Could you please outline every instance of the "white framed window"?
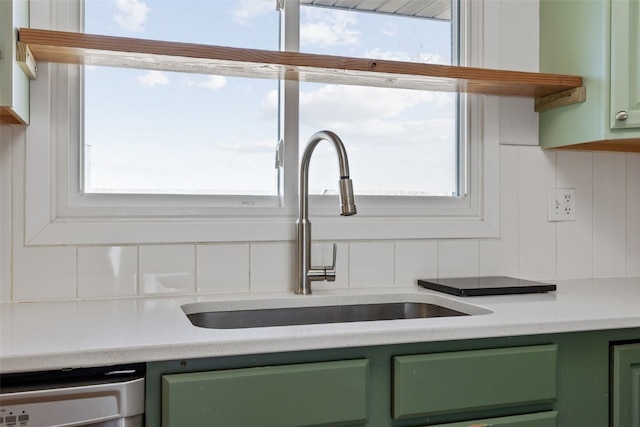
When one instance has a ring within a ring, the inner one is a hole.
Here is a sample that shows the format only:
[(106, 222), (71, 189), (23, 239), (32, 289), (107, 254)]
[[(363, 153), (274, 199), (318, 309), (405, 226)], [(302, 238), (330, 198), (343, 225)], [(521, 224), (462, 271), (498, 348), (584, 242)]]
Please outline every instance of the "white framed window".
[[(275, 142), (282, 137), (285, 142), (283, 165), (268, 172), (255, 182), (270, 181), (277, 183), (270, 190), (248, 191), (244, 194), (226, 194), (222, 191), (169, 189), (169, 194), (153, 190), (112, 192), (94, 176), (88, 178), (84, 170), (87, 161), (96, 156), (97, 144), (91, 143), (90, 151), (82, 148), (86, 138), (83, 130), (87, 123), (83, 75), (97, 70), (83, 70), (77, 66), (39, 64), (39, 79), (32, 83), (32, 124), (27, 131), (27, 164), (25, 242), (31, 245), (69, 244), (118, 244), (137, 243), (292, 240), (296, 234), (294, 224), (297, 213), (297, 165), (301, 147), (313, 127), (307, 123), (313, 112), (307, 96), (328, 89), (290, 81), (279, 82), (280, 114), (278, 136), (268, 154), (275, 161)], [(395, 170), (408, 169), (419, 170), (419, 163), (403, 165), (401, 157), (381, 163), (369, 172), (364, 172), (370, 161), (358, 153), (368, 149), (366, 140), (354, 144), (353, 153), (349, 152), (359, 215), (341, 219), (337, 214), (337, 198), (332, 195), (316, 195), (311, 198), (311, 218), (314, 225), (314, 238), (322, 240), (497, 237), (498, 233), (498, 139), (490, 137), (497, 127), (488, 117), (495, 117), (498, 101), (492, 97), (461, 96), (461, 108), (453, 110), (461, 146), (448, 143), (449, 157), (453, 157), (455, 173), (437, 190), (427, 190), (423, 187), (409, 188), (405, 185), (384, 187), (381, 183), (391, 182)], [(463, 2), (460, 11), (460, 34), (451, 45), (461, 45), (460, 65), (483, 66), (484, 2)], [(79, 0), (54, 2), (31, 2), (32, 27), (76, 31), (82, 27), (83, 9)], [(319, 8), (298, 4), (298, 0), (285, 0), (281, 41), (284, 49), (305, 50), (304, 38), (297, 35), (304, 27), (306, 8), (317, 12)], [(331, 193), (323, 181), (328, 176), (337, 182), (337, 168), (329, 157), (324, 168), (320, 143), (311, 166), (311, 182), (318, 181), (318, 192)], [(363, 173), (381, 179), (358, 194), (358, 167)], [(424, 154), (394, 147), (390, 152), (401, 151), (410, 162)], [(185, 125), (173, 138), (181, 141), (190, 139), (189, 126)], [(350, 150), (349, 139), (340, 133), (355, 137), (346, 127), (336, 130)], [(457, 95), (429, 94), (453, 105)], [(135, 133), (130, 124), (120, 130), (128, 136)], [(426, 175), (410, 181), (427, 183), (431, 180)], [(275, 81), (268, 81), (272, 94)], [(350, 87), (352, 94), (362, 89)], [(412, 96), (425, 96), (413, 90)], [(117, 132), (118, 120), (112, 123)], [(387, 167), (390, 179), (384, 178)], [(231, 188), (230, 193), (243, 191)], [(198, 150), (197, 144), (188, 151)]]

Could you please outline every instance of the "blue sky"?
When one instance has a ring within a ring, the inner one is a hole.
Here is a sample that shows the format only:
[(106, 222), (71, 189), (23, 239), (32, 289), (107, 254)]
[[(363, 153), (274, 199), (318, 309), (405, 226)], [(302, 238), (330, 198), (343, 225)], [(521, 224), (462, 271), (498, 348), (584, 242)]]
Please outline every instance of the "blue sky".
[[(125, 69), (86, 67), (85, 142), (90, 163), (89, 186), (95, 190), (275, 194), (274, 150), (277, 139), (277, 81)], [(318, 129), (331, 129), (341, 136), (349, 152), (354, 186), (358, 193), (405, 192), (449, 193), (455, 189), (455, 161), (453, 112), (455, 96), (451, 94), (350, 86), (310, 84), (302, 83), (300, 99), (300, 136), (303, 142)], [(277, 50), (279, 19), (274, 0), (86, 0), (85, 31), (89, 33)], [(450, 63), (449, 24), (367, 13), (356, 13), (304, 6), (301, 11), (301, 48), (303, 52), (421, 62)], [(321, 143), (314, 158), (309, 185), (317, 191), (336, 188), (336, 167), (333, 153)]]

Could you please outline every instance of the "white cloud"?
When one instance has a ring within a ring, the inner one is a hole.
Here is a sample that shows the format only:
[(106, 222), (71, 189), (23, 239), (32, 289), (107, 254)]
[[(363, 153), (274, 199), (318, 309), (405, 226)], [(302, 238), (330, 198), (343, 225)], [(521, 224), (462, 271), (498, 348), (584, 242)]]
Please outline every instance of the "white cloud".
[(262, 100), (262, 110), (264, 117), (274, 119), (278, 119), (279, 107), (279, 97), (278, 90), (271, 90)]
[(115, 0), (115, 3), (117, 11), (113, 17), (116, 22), (121, 27), (126, 30), (134, 32), (140, 32), (144, 30), (144, 24), (151, 10), (143, 0)]
[(169, 85), (170, 81), (166, 73), (159, 71), (152, 70), (143, 75), (136, 77), (136, 80), (140, 85), (149, 87), (162, 86)]
[(385, 23), (383, 27), (380, 31), (384, 35), (388, 37), (394, 37), (397, 35), (398, 29), (396, 25), (394, 24), (389, 23)]
[(259, 140), (249, 140), (217, 141), (213, 142), (213, 146), (221, 150), (228, 151), (253, 153), (258, 152), (275, 152), (276, 145), (274, 139), (265, 139)]
[(338, 85), (326, 85), (312, 91), (300, 93), (300, 104), (303, 109), (321, 117), (328, 113), (332, 116), (343, 117), (353, 120), (363, 120), (374, 117), (383, 117), (388, 118), (395, 117), (403, 112), (420, 104), (437, 101), (437, 95), (433, 92), (412, 90), (384, 89), (374, 87)]
[[(301, 24), (300, 33), (300, 41), (302, 46), (314, 46), (325, 47), (341, 45), (359, 45), (361, 32), (356, 29), (357, 20), (355, 16), (347, 12), (337, 11), (314, 11), (314, 13), (307, 18), (307, 21)], [(310, 22), (311, 18), (315, 22)]]
[[(425, 91), (393, 89), (383, 89), (371, 87), (327, 85), (311, 91), (301, 92), (300, 97), (301, 123), (312, 128), (331, 128), (340, 134), (349, 135), (357, 139), (366, 138), (369, 142), (382, 143), (414, 143), (425, 141), (425, 134), (445, 135), (453, 131), (453, 118), (446, 115), (454, 107), (454, 98), (451, 94)], [(430, 135), (432, 141), (437, 139)], [(264, 104), (271, 105), (272, 101)], [(449, 129), (448, 133), (442, 129)]]
[(235, 22), (242, 24), (248, 24), (256, 18), (266, 14), (267, 13), (276, 11), (275, 2), (272, 0), (241, 0), (238, 7), (234, 12), (233, 18)]
[(194, 85), (212, 90), (218, 90), (226, 86), (227, 82), (226, 78), (223, 76), (213, 75), (209, 75), (206, 81), (199, 82)]
[(377, 59), (401, 61), (423, 63), (446, 65), (451, 65), (441, 54), (435, 53), (419, 53), (412, 55), (407, 52), (397, 51), (387, 51), (375, 48), (366, 52), (365, 53), (364, 57)]

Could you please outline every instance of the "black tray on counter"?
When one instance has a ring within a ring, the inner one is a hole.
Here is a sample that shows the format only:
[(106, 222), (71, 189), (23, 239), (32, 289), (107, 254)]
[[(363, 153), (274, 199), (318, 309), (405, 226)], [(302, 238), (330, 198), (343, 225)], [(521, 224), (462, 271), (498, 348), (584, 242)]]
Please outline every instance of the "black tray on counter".
[(475, 277), (453, 278), (431, 279), (418, 279), (418, 285), (422, 286), (428, 289), (438, 291), (457, 296), (472, 296), (495, 295), (538, 293), (548, 292), (556, 290), (557, 285), (503, 276), (491, 276), (489, 277)]

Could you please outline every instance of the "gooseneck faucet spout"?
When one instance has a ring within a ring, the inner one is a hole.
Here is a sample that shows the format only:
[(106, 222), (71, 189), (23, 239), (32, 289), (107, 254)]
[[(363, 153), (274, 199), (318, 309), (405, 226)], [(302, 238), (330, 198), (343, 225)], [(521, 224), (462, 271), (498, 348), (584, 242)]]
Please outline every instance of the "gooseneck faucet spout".
[(340, 176), (339, 186), (340, 198), (340, 215), (349, 216), (357, 213), (349, 170), (348, 158), (343, 142), (335, 133), (326, 130), (315, 133), (309, 140), (302, 157), (300, 168), (299, 193), (299, 216), (297, 222), (297, 254), (296, 273), (297, 287), (295, 293), (306, 295), (311, 294), (311, 281), (335, 281), (336, 244), (333, 248), (333, 266), (311, 267), (311, 224), (309, 220), (308, 203), (308, 183), (309, 167), (312, 154), (319, 141), (326, 140), (331, 143), (337, 152)]

